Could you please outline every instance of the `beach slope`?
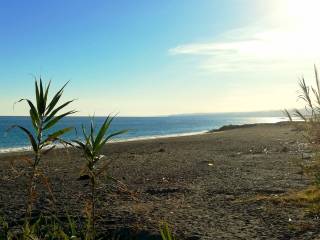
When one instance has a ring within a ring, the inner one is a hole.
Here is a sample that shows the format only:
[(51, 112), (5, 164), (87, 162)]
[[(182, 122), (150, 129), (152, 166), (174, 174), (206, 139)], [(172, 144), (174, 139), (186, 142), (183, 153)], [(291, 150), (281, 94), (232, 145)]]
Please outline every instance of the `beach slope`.
[[(305, 214), (304, 210), (293, 206), (277, 204), (271, 201), (260, 200), (264, 197), (274, 197), (281, 196), (295, 190), (303, 189), (309, 184), (308, 179), (301, 174), (300, 161), (310, 161), (309, 157), (300, 158), (309, 153), (309, 147), (299, 132), (286, 123), (262, 124), (191, 136), (113, 143), (105, 147), (104, 153), (110, 164), (107, 172), (122, 183), (116, 184), (101, 178), (101, 187), (99, 191), (99, 207), (103, 210), (99, 211), (99, 232), (118, 229), (123, 232), (130, 231), (156, 233), (160, 222), (165, 221), (173, 225), (176, 232), (183, 239), (315, 239), (320, 232), (317, 221)], [(85, 201), (83, 190), (88, 191), (85, 181), (79, 180), (79, 172), (84, 161), (79, 153), (71, 149), (58, 149), (45, 157), (43, 166), (52, 183), (54, 196), (56, 200), (55, 207), (56, 214), (63, 216), (64, 209), (75, 216), (80, 214)], [(19, 222), (23, 215), (25, 178), (19, 175), (23, 169), (24, 162), (30, 155), (26, 153), (12, 153), (0, 155), (0, 209), (11, 222)], [(38, 209), (47, 211), (50, 206), (49, 197), (43, 189), (39, 189)]]

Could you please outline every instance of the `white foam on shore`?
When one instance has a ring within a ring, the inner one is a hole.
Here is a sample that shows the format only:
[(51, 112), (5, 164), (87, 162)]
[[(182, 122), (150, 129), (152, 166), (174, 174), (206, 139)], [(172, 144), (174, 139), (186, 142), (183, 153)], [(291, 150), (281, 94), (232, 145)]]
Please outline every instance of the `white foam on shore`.
[(204, 131), (192, 132), (188, 133), (170, 134), (162, 135), (158, 135), (144, 136), (131, 138), (127, 139), (123, 139), (111, 140), (110, 142), (116, 143), (119, 142), (130, 142), (134, 141), (149, 140), (155, 139), (170, 138), (176, 137), (189, 136), (203, 134), (208, 132), (210, 130), (206, 130)]
[[(145, 136), (135, 137), (127, 139), (119, 139), (108, 141), (111, 143), (131, 142), (137, 141), (148, 140), (156, 139), (171, 138), (176, 137), (189, 136), (202, 134), (207, 132), (210, 130), (205, 130), (207, 131), (202, 131), (186, 133), (173, 134), (159, 135)], [(32, 150), (31, 146), (25, 146), (21, 147), (3, 148), (1, 149), (0, 147), (0, 154), (7, 153), (15, 153), (32, 151)], [(58, 144), (60, 143), (54, 145), (56, 145), (56, 148), (60, 148), (67, 147), (63, 144)], [(53, 145), (50, 145), (46, 148), (49, 148)]]
[(20, 147), (4, 148), (0, 149), (0, 154), (3, 153), (19, 152), (23, 152), (30, 151), (33, 149), (29, 146), (23, 146), (25, 147)]

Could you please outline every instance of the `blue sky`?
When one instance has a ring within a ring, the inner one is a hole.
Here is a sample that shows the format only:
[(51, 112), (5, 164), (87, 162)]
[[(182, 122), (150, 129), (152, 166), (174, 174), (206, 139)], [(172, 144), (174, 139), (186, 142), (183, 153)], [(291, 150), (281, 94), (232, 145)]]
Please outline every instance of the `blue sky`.
[[(288, 0), (220, 0), (134, 1), (128, 0), (106, 1), (63, 0), (49, 1), (31, 0), (27, 1), (5, 0), (0, 2), (0, 115), (23, 115), (27, 113), (24, 105), (12, 108), (13, 102), (22, 97), (32, 97), (33, 89), (33, 75), (41, 76), (46, 80), (52, 79), (55, 89), (71, 79), (64, 97), (78, 99), (74, 105), (79, 111), (79, 115), (97, 114), (104, 115), (110, 112), (116, 112), (122, 115), (161, 115), (181, 113), (265, 110), (295, 106), (297, 78), (304, 74), (312, 79), (311, 70), (320, 55), (317, 42), (319, 35), (305, 30), (314, 19), (297, 13), (302, 10), (309, 12), (318, 4), (315, 0), (309, 0), (312, 7), (302, 9), (299, 0), (292, 0), (290, 5)], [(303, 33), (304, 39), (301, 44), (301, 39), (290, 41)], [(306, 41), (312, 37), (312, 42)]]

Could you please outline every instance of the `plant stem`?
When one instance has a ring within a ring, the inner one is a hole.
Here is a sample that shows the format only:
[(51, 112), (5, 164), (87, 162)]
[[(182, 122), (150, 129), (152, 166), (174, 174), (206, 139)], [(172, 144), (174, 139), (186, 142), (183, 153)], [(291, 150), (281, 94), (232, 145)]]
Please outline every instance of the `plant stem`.
[(37, 170), (37, 167), (41, 157), (40, 156), (40, 152), (39, 152), (42, 139), (42, 119), (40, 122), (40, 127), (38, 128), (37, 141), (38, 139), (37, 146), (37, 151), (33, 154), (35, 154), (34, 161), (32, 166), (32, 170), (29, 182), (28, 193), (28, 198), (26, 210), (26, 220), (30, 220), (31, 218), (32, 209), (33, 201), (33, 189), (34, 191), (36, 187), (35, 178)]
[(91, 215), (92, 227), (91, 225), (92, 229), (92, 239), (95, 239), (95, 180), (94, 175), (91, 179), (91, 206), (92, 204), (91, 209)]
[[(37, 169), (37, 165), (33, 164), (29, 181), (28, 187), (28, 191), (27, 195), (28, 199), (27, 198), (26, 213), (25, 220), (30, 220), (31, 216), (33, 201), (33, 190), (34, 190), (36, 186), (35, 185), (35, 178)], [(35, 162), (37, 161), (36, 159), (37, 157), (35, 158)]]

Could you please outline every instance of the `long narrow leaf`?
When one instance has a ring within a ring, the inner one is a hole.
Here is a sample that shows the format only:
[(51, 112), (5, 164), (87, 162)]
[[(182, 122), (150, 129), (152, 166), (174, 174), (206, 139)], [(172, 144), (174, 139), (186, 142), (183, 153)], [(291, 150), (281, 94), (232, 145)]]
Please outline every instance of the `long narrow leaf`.
[(294, 121), (292, 120), (292, 116), (291, 115), (287, 109), (284, 109), (284, 113), (288, 118), (290, 122)]
[(113, 120), (113, 118), (110, 118), (110, 114), (105, 120), (101, 127), (93, 144), (93, 148), (95, 149), (100, 145), (103, 138), (109, 128), (111, 123)]
[(50, 114), (50, 113), (54, 108), (58, 102), (61, 97), (62, 94), (64, 89), (69, 82), (69, 80), (55, 95), (52, 99), (50, 103), (49, 103), (47, 108), (46, 111), (46, 115)]
[(300, 111), (296, 109), (295, 112), (295, 116), (300, 117), (302, 120), (307, 121), (307, 119)]
[(318, 73), (316, 66), (315, 64), (314, 67), (315, 77), (317, 88), (318, 93), (320, 93), (320, 87)]
[(36, 117), (35, 115), (34, 117), (34, 115), (31, 109), (30, 108), (29, 112), (31, 119), (32, 124), (35, 130), (37, 131), (38, 129), (38, 124), (36, 120), (35, 121)]
[(40, 89), (39, 102), (39, 108), (38, 110), (41, 116), (44, 115), (45, 108), (44, 95), (44, 91), (41, 77), (40, 79), (40, 84), (39, 91)]
[(91, 118), (90, 125), (90, 136), (91, 144), (93, 147), (94, 149), (94, 140), (95, 136), (94, 135), (95, 127), (94, 126), (94, 122), (93, 118)]
[(76, 143), (78, 148), (85, 149), (85, 144), (80, 141), (76, 140), (72, 140), (72, 142)]
[(35, 80), (35, 88), (36, 98), (37, 108), (39, 111), (40, 107), (40, 96), (38, 84), (37, 80)]
[(51, 82), (51, 80), (50, 80), (46, 88), (44, 96), (45, 106), (46, 109), (46, 105), (48, 97), (48, 93), (50, 88)]
[(28, 99), (20, 99), (18, 102), (18, 103), (24, 101), (26, 101), (28, 104), (30, 108), (30, 111), (29, 111), (31, 119), (32, 119), (32, 122), (35, 129), (38, 130), (39, 122), (39, 116), (38, 112), (35, 107), (33, 103)]
[(113, 133), (109, 135), (100, 143), (96, 149), (96, 151), (100, 151), (103, 146), (112, 138), (118, 135), (124, 134), (125, 133), (129, 131), (127, 130), (120, 130), (122, 131), (118, 131)]
[(55, 132), (51, 134), (50, 134), (46, 140), (47, 140), (51, 141), (56, 139), (62, 135), (74, 129), (73, 127), (66, 127), (68, 128), (64, 128)]
[(76, 113), (76, 111), (72, 110), (73, 111), (69, 111), (54, 118), (50, 121), (44, 126), (43, 130), (46, 130), (50, 128), (55, 125), (58, 121), (66, 116), (70, 115), (74, 113)]
[[(84, 153), (87, 157), (92, 158), (93, 158), (93, 154), (90, 148), (90, 142), (89, 144), (87, 139), (86, 141), (86, 143), (82, 143), (82, 142), (77, 140), (73, 140), (71, 141), (77, 144), (77, 146), (76, 147), (83, 150)], [(87, 138), (88, 140), (88, 137), (86, 137)]]
[(28, 137), (32, 146), (33, 149), (36, 153), (38, 150), (38, 149), (36, 141), (34, 137), (30, 131), (23, 127), (19, 125), (15, 125), (11, 126), (8, 130), (9, 131), (13, 128), (17, 128), (22, 130)]
[(62, 109), (74, 101), (75, 100), (71, 100), (69, 101), (68, 101), (60, 106), (53, 110), (50, 114), (45, 120), (44, 122), (46, 123), (47, 122), (51, 120), (55, 115), (56, 114)]

